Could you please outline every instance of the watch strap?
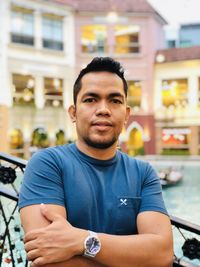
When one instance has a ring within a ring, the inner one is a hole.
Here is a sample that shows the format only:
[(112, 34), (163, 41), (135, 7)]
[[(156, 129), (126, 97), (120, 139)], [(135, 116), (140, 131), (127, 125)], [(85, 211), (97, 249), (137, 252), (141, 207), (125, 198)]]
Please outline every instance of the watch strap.
[[(89, 234), (87, 238), (85, 239), (84, 244), (84, 252), (83, 256), (91, 258), (94, 258), (99, 251), (100, 251), (101, 245), (100, 241), (98, 237), (97, 233), (89, 230), (88, 232)], [(93, 252), (89, 251), (88, 247), (87, 246), (87, 241), (88, 243), (89, 239), (93, 239), (91, 238), (95, 238), (97, 243), (98, 243), (97, 251)]]

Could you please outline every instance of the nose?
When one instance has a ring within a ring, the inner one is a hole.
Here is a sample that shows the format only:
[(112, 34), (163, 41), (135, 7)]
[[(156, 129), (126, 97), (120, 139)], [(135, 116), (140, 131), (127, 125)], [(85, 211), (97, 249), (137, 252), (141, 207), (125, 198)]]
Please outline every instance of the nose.
[(111, 115), (111, 111), (110, 110), (107, 102), (105, 101), (99, 101), (98, 106), (97, 104), (96, 115), (98, 116), (100, 115), (105, 116), (109, 116)]

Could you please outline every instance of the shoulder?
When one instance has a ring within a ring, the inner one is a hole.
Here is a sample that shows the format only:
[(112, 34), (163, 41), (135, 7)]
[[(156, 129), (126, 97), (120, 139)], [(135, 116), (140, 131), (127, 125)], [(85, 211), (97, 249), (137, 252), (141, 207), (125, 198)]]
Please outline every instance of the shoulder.
[(125, 165), (127, 170), (136, 174), (137, 173), (142, 180), (144, 180), (148, 177), (155, 177), (157, 176), (152, 166), (146, 161), (133, 157), (130, 156), (120, 151), (119, 152), (119, 157), (121, 162)]
[(150, 168), (151, 168), (151, 165), (147, 162), (143, 160), (133, 157), (132, 157), (127, 154), (120, 151), (118, 152), (119, 154), (119, 158), (127, 164), (130, 164), (128, 165), (133, 166), (143, 170)]
[(33, 155), (29, 161), (27, 166), (32, 165), (38, 167), (42, 165), (47, 165), (51, 164), (51, 166), (60, 165), (62, 165), (64, 161), (68, 162), (68, 160), (66, 161), (66, 158), (69, 157), (70, 152), (69, 151), (69, 145), (64, 145), (60, 146), (51, 147), (43, 149), (42, 149), (37, 152), (34, 154)]

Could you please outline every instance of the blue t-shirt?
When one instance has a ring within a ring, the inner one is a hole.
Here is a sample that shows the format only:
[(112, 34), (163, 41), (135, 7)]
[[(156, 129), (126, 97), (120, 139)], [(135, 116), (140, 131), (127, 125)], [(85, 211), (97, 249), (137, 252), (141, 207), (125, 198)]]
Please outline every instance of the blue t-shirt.
[(108, 160), (100, 160), (90, 157), (78, 150), (75, 144), (71, 144), (44, 149), (33, 155), (26, 168), (24, 177), (19, 196), (19, 208), (30, 205), (44, 203), (61, 205), (65, 207), (67, 212), (67, 219), (73, 226), (98, 232), (122, 235), (137, 233), (136, 220), (138, 213), (146, 211), (155, 211), (167, 214), (163, 200), (160, 182), (155, 172), (149, 164), (140, 160), (135, 159), (117, 150), (115, 157)]

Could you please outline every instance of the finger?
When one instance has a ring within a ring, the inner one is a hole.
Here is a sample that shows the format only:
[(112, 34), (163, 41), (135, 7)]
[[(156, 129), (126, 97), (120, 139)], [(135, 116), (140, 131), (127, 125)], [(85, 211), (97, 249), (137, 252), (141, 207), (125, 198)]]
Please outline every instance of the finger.
[(29, 241), (33, 240), (40, 236), (42, 232), (42, 228), (39, 229), (30, 231), (26, 233), (24, 237), (24, 241), (25, 243)]
[(27, 259), (30, 261), (32, 261), (39, 257), (41, 257), (41, 251), (37, 249), (36, 249), (29, 251), (27, 254)]
[(62, 218), (60, 215), (50, 210), (45, 204), (41, 204), (40, 207), (42, 215), (49, 221), (52, 222), (60, 218)]
[(30, 267), (38, 267), (43, 265), (46, 264), (43, 259), (44, 258), (40, 257), (36, 259), (31, 263)]
[(24, 244), (25, 251), (28, 252), (34, 249), (38, 248), (38, 246), (35, 240), (31, 240), (33, 241), (30, 241)]

